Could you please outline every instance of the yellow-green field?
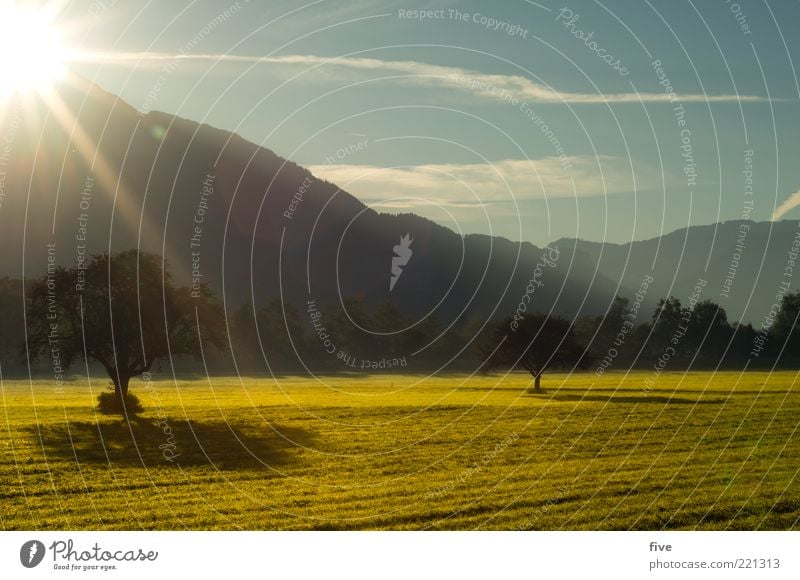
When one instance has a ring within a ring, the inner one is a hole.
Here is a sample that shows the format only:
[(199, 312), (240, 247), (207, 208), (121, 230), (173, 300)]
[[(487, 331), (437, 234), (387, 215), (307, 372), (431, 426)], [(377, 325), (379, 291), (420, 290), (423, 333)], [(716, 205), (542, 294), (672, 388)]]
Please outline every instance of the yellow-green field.
[(291, 377), (279, 380), (223, 378), (131, 383), (146, 410), (131, 426), (118, 419), (94, 415), (95, 397), (108, 381), (78, 379), (66, 385), (62, 395), (49, 382), (3, 381), (0, 415), (0, 527), (7, 529), (795, 529), (800, 527), (800, 394), (795, 373), (664, 373), (649, 393), (642, 392), (648, 373), (545, 376), (543, 395), (527, 394), (528, 377), (407, 376), (331, 377), (322, 382)]

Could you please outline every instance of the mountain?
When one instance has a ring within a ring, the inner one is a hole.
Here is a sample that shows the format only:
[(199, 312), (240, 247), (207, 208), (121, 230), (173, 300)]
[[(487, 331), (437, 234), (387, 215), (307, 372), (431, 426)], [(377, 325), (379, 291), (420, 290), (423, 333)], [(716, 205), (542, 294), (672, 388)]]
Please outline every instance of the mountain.
[[(523, 308), (571, 315), (604, 313), (616, 294), (632, 297), (646, 275), (655, 278), (644, 303), (649, 310), (661, 296), (671, 294), (684, 299), (700, 275), (708, 279), (707, 296), (728, 307), (731, 318), (760, 318), (770, 306), (797, 226), (791, 222), (752, 224), (729, 298), (718, 298), (737, 242), (738, 222), (689, 228), (654, 239), (621, 245), (563, 239), (546, 248), (482, 235), (463, 236), (414, 214), (379, 214), (336, 186), (312, 175), (308, 170), (232, 133), (162, 113), (141, 114), (127, 103), (80, 78), (72, 78), (47, 102), (9, 104), (0, 122), (0, 226), (5, 243), (0, 258), (0, 275), (18, 278), (43, 275), (50, 261), (72, 266), (87, 254), (133, 248), (165, 254), (175, 278), (184, 285), (200, 280), (210, 283), (230, 308), (249, 300), (260, 304), (278, 296), (303, 308), (308, 299), (323, 303), (356, 297), (373, 304), (390, 302), (419, 319), (434, 311), (445, 324), (458, 320), (495, 318), (513, 313), (529, 297)], [(390, 291), (395, 246), (409, 235), (411, 255)]]
[[(420, 216), (379, 214), (333, 184), (318, 179), (301, 167), (231, 133), (161, 113), (142, 114), (118, 98), (77, 77), (60, 88), (55, 99), (7, 111), (1, 133), (11, 135), (0, 217), (6, 251), (0, 254), (0, 274), (17, 278), (45, 273), (49, 256), (59, 264), (72, 265), (85, 254), (136, 247), (165, 254), (179, 283), (191, 283), (193, 277), (211, 284), (231, 306), (249, 300), (259, 303), (278, 296), (302, 306), (309, 298), (321, 303), (354, 297), (376, 304), (388, 301), (420, 318), (433, 311), (445, 323), (464, 317), (495, 317), (516, 309), (545, 249), (481, 235), (461, 236)], [(538, 273), (533, 308), (569, 313), (582, 310), (602, 311), (615, 294), (617, 284), (601, 276), (592, 277), (588, 257), (563, 246), (555, 264)], [(391, 292), (389, 285), (395, 247), (408, 234), (412, 254)]]
[(573, 247), (576, 252), (587, 257), (606, 278), (620, 281), (630, 296), (631, 290), (639, 288), (646, 276), (652, 277), (647, 293), (647, 304), (652, 306), (658, 298), (672, 295), (687, 304), (696, 287), (701, 288), (700, 299), (713, 301), (725, 307), (730, 320), (751, 321), (758, 325), (765, 318), (783, 293), (795, 290), (800, 282), (800, 262), (796, 262), (800, 248), (800, 225), (797, 221), (759, 222), (735, 220), (711, 225), (687, 227), (656, 238), (622, 244), (602, 243), (569, 239), (560, 240), (555, 244)]

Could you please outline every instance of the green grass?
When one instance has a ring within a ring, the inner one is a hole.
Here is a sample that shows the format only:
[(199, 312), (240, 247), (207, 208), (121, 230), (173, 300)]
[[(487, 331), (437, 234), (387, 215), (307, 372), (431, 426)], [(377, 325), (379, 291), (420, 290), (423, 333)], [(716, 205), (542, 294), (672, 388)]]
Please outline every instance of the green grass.
[(404, 376), (332, 377), (319, 381), (289, 377), (281, 380), (223, 378), (131, 383), (146, 410), (131, 426), (115, 418), (95, 416), (93, 408), (106, 380), (75, 379), (59, 394), (50, 382), (3, 381), (0, 404), (0, 527), (7, 529), (796, 529), (800, 527), (800, 392), (795, 373), (664, 373), (648, 395), (641, 390), (648, 373), (546, 375), (544, 394), (527, 394), (528, 377)]

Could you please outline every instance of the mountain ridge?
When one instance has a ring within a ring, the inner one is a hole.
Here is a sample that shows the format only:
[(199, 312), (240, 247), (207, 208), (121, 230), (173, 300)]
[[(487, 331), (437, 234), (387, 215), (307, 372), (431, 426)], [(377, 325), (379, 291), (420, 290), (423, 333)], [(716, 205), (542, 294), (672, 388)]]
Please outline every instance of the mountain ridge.
[[(79, 79), (59, 90), (60, 105), (53, 113), (44, 101), (26, 111), (16, 138), (0, 223), (10, 237), (22, 240), (21, 249), (0, 254), (0, 273), (14, 277), (40, 275), (47, 265), (46, 244), (55, 244), (58, 263), (73, 264), (77, 249), (74, 221), (86, 213), (88, 253), (135, 248), (165, 254), (178, 282), (206, 281), (229, 303), (261, 302), (278, 297), (301, 306), (309, 299), (327, 303), (356, 298), (375, 304), (386, 302), (422, 318), (434, 311), (446, 323), (466, 317), (500, 317), (516, 311), (526, 293), (544, 249), (533, 244), (480, 234), (460, 235), (446, 227), (411, 213), (378, 213), (338, 186), (316, 177), (307, 169), (229, 131), (161, 112), (143, 113), (95, 85)], [(709, 260), (724, 261), (735, 221), (683, 228), (653, 239), (617, 244), (562, 238), (550, 244), (559, 248), (558, 265), (544, 268), (530, 308), (572, 317), (604, 313), (618, 293), (631, 299), (655, 260), (658, 280), (644, 302), (650, 309), (664, 293), (685, 296), (700, 273), (694, 259), (699, 250), (682, 251), (684, 240), (710, 249)], [(749, 241), (757, 241), (766, 253), (786, 244), (789, 227), (777, 222), (753, 223)], [(413, 237), (413, 254), (394, 290), (390, 292), (389, 279), (394, 247), (406, 233)], [(733, 318), (750, 315), (741, 290), (727, 304)], [(93, 181), (90, 208), (81, 211), (81, 195), (90, 177)], [(779, 230), (780, 240), (763, 237), (764, 223)], [(766, 272), (775, 277), (779, 264), (771, 259)], [(722, 240), (715, 245), (708, 243), (709, 231)], [(758, 292), (758, 304), (770, 302), (764, 292)], [(721, 271), (716, 264), (712, 273), (716, 283)], [(683, 255), (693, 261), (679, 268)]]

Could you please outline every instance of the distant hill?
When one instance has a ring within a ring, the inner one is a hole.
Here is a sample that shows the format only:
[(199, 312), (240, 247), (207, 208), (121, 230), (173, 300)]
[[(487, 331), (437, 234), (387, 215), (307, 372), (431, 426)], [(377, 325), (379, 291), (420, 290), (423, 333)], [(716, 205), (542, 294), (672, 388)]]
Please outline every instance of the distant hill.
[[(490, 317), (514, 310), (524, 293), (542, 251), (532, 245), (478, 235), (461, 236), (420, 216), (379, 214), (333, 184), (317, 179), (303, 168), (230, 133), (161, 113), (141, 114), (120, 99), (78, 79), (60, 89), (60, 106), (50, 112), (42, 103), (37, 109), (21, 110), (0, 216), (7, 250), (0, 255), (0, 273), (13, 277), (43, 274), (47, 264), (47, 244), (52, 244), (57, 263), (74, 264), (83, 243), (89, 253), (135, 247), (165, 253), (178, 280), (189, 283), (194, 269), (233, 305), (252, 299), (257, 303), (278, 295), (302, 305), (309, 297), (322, 302), (357, 296), (375, 304), (389, 300), (405, 311), (421, 315), (435, 310), (445, 322), (460, 316)], [(617, 289), (615, 283), (600, 276), (592, 279), (586, 256), (575, 256), (565, 246), (555, 267), (547, 267), (534, 299), (535, 308), (568, 313), (583, 308), (603, 310)], [(392, 292), (388, 289), (395, 246), (406, 233), (411, 235), (413, 254)]]
[[(179, 283), (191, 283), (193, 275), (212, 285), (230, 306), (249, 300), (259, 303), (280, 295), (301, 307), (309, 298), (323, 303), (356, 296), (374, 304), (389, 302), (418, 317), (435, 311), (443, 322), (469, 318), (495, 318), (515, 312), (526, 293), (532, 297), (530, 309), (574, 315), (603, 313), (617, 293), (631, 298), (646, 274), (655, 277), (645, 303), (650, 309), (661, 296), (672, 294), (683, 299), (700, 275), (708, 280), (707, 297), (722, 303), (732, 318), (760, 319), (769, 308), (797, 227), (794, 222), (752, 224), (729, 299), (719, 297), (737, 241), (738, 222), (684, 229), (655, 239), (622, 245), (563, 239), (551, 245), (559, 250), (556, 264), (536, 267), (546, 249), (482, 235), (462, 235), (413, 214), (389, 215), (375, 212), (337, 186), (314, 177), (309, 171), (231, 133), (162, 113), (142, 114), (116, 97), (77, 77), (60, 89), (58, 106), (19, 107), (17, 120), (9, 114), (0, 128), (0, 136), (13, 134), (0, 209), (0, 226), (5, 244), (0, 256), (0, 275), (18, 278), (44, 273), (49, 252), (59, 264), (74, 264), (83, 251), (92, 253), (136, 247), (165, 254)], [(409, 233), (412, 255), (392, 291), (389, 286), (395, 246)]]
[(800, 251), (800, 224), (796, 221), (764, 222), (731, 221), (723, 223), (684, 228), (653, 239), (622, 244), (613, 244), (565, 239), (555, 243), (573, 247), (592, 262), (605, 277), (620, 281), (628, 291), (638, 288), (645, 276), (650, 275), (654, 278), (648, 292), (649, 299), (672, 295), (686, 303), (699, 279), (707, 281), (701, 297), (721, 304), (727, 311), (730, 320), (741, 320), (759, 323), (768, 313), (786, 283), (793, 292), (800, 287), (800, 262), (794, 263)]

